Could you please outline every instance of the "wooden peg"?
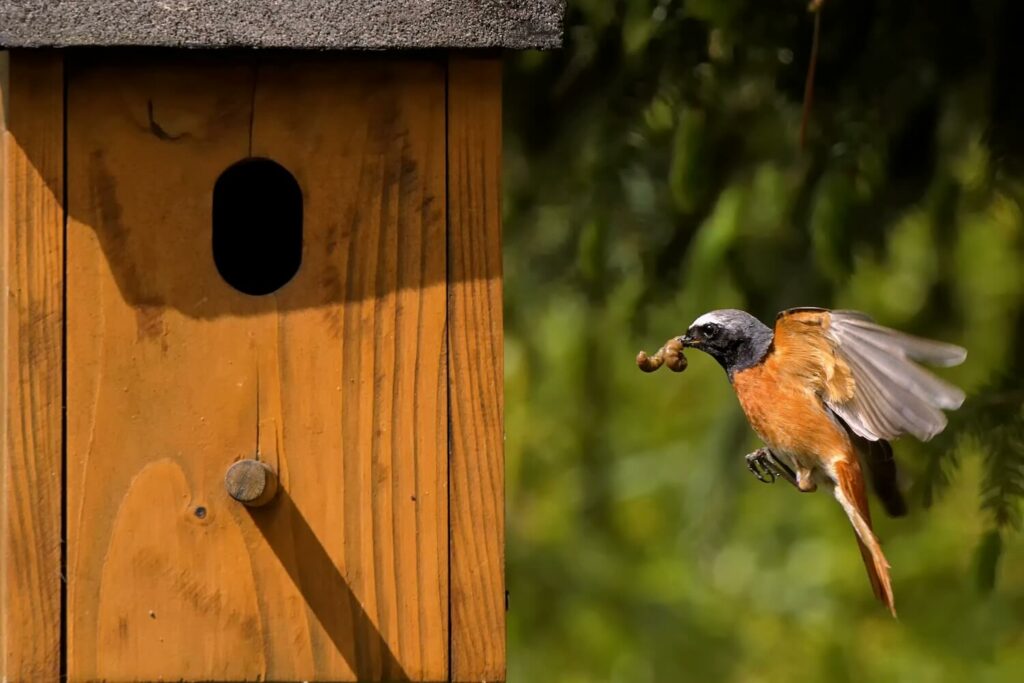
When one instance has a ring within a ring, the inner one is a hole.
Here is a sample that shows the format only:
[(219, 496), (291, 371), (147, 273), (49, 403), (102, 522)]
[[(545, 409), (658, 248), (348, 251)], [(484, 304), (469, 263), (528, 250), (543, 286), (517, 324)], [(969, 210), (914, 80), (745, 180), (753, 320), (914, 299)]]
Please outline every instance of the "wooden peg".
[(228, 493), (233, 499), (250, 507), (258, 507), (267, 504), (276, 494), (278, 486), (278, 480), (276, 474), (271, 467), (264, 463), (253, 459), (246, 459), (233, 463), (228, 469), (225, 476), (225, 486)]

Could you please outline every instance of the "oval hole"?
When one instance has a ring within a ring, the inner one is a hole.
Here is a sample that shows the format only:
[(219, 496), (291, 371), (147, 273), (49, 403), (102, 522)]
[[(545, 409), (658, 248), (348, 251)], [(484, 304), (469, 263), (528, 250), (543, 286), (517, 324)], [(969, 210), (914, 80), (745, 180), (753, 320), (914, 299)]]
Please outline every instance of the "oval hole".
[(221, 174), (214, 187), (212, 221), (212, 246), (215, 265), (225, 281), (237, 290), (250, 295), (265, 295), (280, 289), (294, 276), (300, 267), (302, 255), (302, 192), (294, 176), (280, 164), (264, 157), (244, 160), (232, 165)]

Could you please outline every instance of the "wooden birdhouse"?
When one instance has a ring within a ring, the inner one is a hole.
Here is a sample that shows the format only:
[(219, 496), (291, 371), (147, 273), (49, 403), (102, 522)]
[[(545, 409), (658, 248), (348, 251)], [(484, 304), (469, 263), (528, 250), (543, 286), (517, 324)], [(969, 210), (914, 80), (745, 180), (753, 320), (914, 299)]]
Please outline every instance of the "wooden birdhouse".
[(491, 681), (505, 676), (505, 595), (503, 567), (501, 140), (500, 48), (552, 47), (559, 42), (562, 0), (292, 0), (98, 0), (94, 2), (0, 0), (1, 185), (3, 444), (0, 463), (0, 679), (6, 681)]

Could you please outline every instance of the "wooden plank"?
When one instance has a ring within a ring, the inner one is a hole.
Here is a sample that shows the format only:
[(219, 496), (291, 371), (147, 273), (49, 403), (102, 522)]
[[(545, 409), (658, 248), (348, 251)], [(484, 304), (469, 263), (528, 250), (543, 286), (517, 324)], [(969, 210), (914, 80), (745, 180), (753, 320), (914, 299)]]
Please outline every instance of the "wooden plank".
[(3, 299), (2, 412), (3, 449), (0, 461), (0, 678), (6, 681), (58, 681), (60, 672), (61, 588), (61, 503), (64, 212), (63, 207), (63, 85), (62, 58), (57, 52), (10, 52), (5, 77), (0, 79), (3, 114), (0, 118), (0, 225), (4, 239), (1, 270), (5, 292)]
[(503, 375), (501, 215), (501, 67), (499, 59), (453, 55), (449, 63), (448, 92), (449, 218), (449, 367), (450, 437), (451, 657), (452, 681), (493, 681), (505, 679)]
[[(152, 62), (94, 64), (69, 77), (68, 452), (68, 665), (71, 680), (440, 680), (447, 677), (447, 528), (445, 278), (444, 69), (440, 64), (277, 55), (259, 65), (222, 58), (191, 66)], [(275, 159), (295, 176), (304, 194), (304, 262), (293, 280), (272, 295), (251, 298), (223, 282), (210, 254), (210, 195), (219, 172), (250, 153)], [(233, 460), (257, 455), (280, 474), (278, 498), (262, 508), (247, 509), (227, 496), (222, 477)]]
[[(306, 192), (307, 213), (322, 217), (321, 228), (307, 233), (303, 270), (318, 299), (344, 305), (311, 307), (300, 290), (282, 290), (281, 304), (291, 312), (288, 326), (276, 339), (290, 354), (279, 354), (282, 399), (273, 399), (260, 414), (279, 415), (280, 425), (295, 425), (316, 418), (307, 428), (284, 431), (284, 452), (317, 454), (317, 467), (289, 467), (289, 476), (302, 482), (308, 501), (295, 498), (313, 530), (329, 540), (328, 553), (346, 567), (347, 584), (380, 635), (358, 638), (361, 679), (440, 681), (447, 678), (448, 589), (447, 514), (446, 292), (445, 220), (444, 69), (442, 63), (390, 61), (351, 62), (334, 69), (309, 68), (304, 62), (260, 70), (261, 93), (308, 93), (257, 100), (253, 154), (269, 154), (293, 171)], [(328, 593), (320, 598), (321, 618), (337, 622), (336, 600)], [(339, 379), (319, 394), (308, 391), (328, 377)], [(337, 534), (328, 534), (334, 519), (343, 522)], [(336, 488), (324, 494), (312, 494), (329, 482)], [(334, 452), (344, 456), (328, 460), (318, 455)], [(305, 561), (301, 552), (295, 559), (300, 571)], [(368, 618), (355, 611), (356, 624)], [(275, 433), (268, 424), (260, 433)]]
[[(236, 302), (203, 257), (209, 238), (210, 189), (221, 171), (247, 153), (251, 70), (243, 66), (211, 66), (200, 74), (165, 66), (127, 67), (81, 66), (68, 72), (67, 462), (68, 558), (68, 671), (70, 680), (252, 679), (263, 670), (262, 637), (252, 571), (242, 534), (219, 494), (216, 477), (231, 460), (254, 451), (255, 415), (249, 373), (235, 369), (251, 359), (252, 333), (243, 316), (257, 312)], [(192, 299), (192, 311), (174, 303), (185, 296)], [(198, 373), (205, 377), (205, 387), (189, 380)]]

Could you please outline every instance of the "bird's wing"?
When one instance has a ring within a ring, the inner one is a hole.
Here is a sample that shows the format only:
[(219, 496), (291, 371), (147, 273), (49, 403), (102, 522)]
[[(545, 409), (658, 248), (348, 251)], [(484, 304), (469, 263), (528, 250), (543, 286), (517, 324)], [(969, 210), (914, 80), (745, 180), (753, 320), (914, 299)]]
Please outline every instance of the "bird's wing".
[(802, 308), (783, 311), (777, 318), (775, 329), (775, 349), (786, 354), (787, 360), (813, 383), (827, 406), (846, 423), (854, 433), (870, 441), (891, 440), (907, 433), (925, 442), (942, 431), (948, 423), (942, 410), (958, 409), (965, 398), (962, 391), (922, 369), (915, 361), (941, 366), (955, 366), (966, 358), (966, 350), (957, 346), (911, 336), (879, 325), (860, 312)]

